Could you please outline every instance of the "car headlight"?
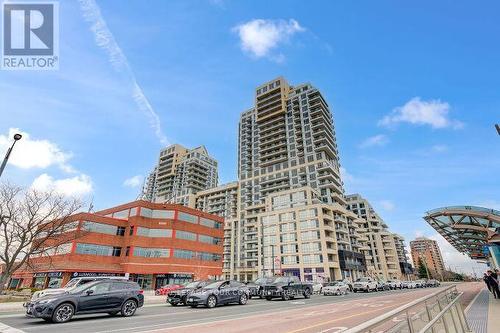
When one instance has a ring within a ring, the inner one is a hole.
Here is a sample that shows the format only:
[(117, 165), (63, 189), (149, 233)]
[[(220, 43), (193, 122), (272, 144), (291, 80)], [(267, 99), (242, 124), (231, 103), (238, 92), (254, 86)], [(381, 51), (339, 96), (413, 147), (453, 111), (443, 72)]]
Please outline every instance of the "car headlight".
[(48, 298), (50, 299), (46, 299), (38, 301), (37, 304), (47, 304), (55, 300), (55, 298)]

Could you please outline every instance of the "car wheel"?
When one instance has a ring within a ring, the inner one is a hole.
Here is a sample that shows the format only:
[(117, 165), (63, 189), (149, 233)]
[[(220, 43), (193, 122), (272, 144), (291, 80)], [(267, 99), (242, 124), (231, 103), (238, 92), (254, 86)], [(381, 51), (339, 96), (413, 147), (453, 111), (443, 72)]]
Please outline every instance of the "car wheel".
[(123, 304), (121, 309), (121, 313), (123, 317), (129, 317), (134, 315), (137, 309), (137, 304), (135, 300), (131, 299), (129, 299)]
[(309, 299), (311, 296), (311, 291), (307, 288), (306, 288), (303, 293), (304, 298)]
[(199, 305), (195, 304), (190, 305), (191, 308), (195, 308)]
[(335, 294), (336, 296), (340, 296), (341, 294), (341, 293), (340, 289), (337, 289)]
[(62, 323), (66, 322), (70, 320), (74, 314), (74, 307), (72, 304), (68, 303), (64, 303), (55, 308), (51, 320), (56, 323)]
[(239, 303), (240, 305), (244, 305), (247, 304), (248, 298), (246, 294), (241, 294), (243, 295), (240, 295), (239, 299)]
[(116, 316), (118, 312), (119, 311), (114, 311), (113, 312), (109, 312), (107, 313), (111, 316)]
[(178, 305), (178, 303), (170, 303), (172, 307), (173, 305), (174, 307)]
[(282, 296), (282, 300), (285, 301), (289, 300), (290, 298), (290, 294), (289, 296), (288, 292), (284, 291), (286, 292), (283, 292)]
[(355, 289), (353, 289), (353, 293), (357, 293), (357, 290)]
[(214, 308), (217, 304), (217, 300), (215, 296), (211, 295), (207, 298), (207, 307), (210, 308)]
[(267, 302), (268, 301), (271, 301), (272, 299), (272, 297), (266, 297)]

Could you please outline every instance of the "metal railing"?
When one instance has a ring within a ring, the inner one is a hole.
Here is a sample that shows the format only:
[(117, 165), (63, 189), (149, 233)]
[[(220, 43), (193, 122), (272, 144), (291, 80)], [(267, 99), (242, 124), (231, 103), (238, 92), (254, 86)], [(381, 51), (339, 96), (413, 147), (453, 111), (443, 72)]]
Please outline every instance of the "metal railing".
[(398, 333), (468, 333), (472, 332), (467, 323), (460, 301), (463, 294), (458, 292), (455, 286), (450, 286), (446, 288), (411, 302), (407, 304), (366, 322), (353, 328), (343, 331), (343, 333), (363, 333), (368, 332), (373, 333), (377, 332)]

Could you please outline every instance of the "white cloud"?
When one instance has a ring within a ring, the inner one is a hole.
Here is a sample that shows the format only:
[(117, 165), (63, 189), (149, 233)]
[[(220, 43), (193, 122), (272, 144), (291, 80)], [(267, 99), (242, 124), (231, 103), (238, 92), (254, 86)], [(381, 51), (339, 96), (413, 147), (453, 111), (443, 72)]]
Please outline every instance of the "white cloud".
[(137, 175), (127, 179), (123, 182), (123, 186), (134, 188), (135, 188), (141, 185), (143, 180), (143, 179), (142, 175)]
[(347, 171), (344, 167), (340, 167), (340, 173), (341, 179), (345, 182), (350, 182), (354, 181), (354, 176)]
[(41, 191), (54, 191), (60, 194), (70, 196), (82, 196), (90, 193), (93, 189), (91, 178), (89, 176), (82, 174), (71, 178), (55, 179), (51, 176), (45, 173), (36, 178), (33, 182), (31, 186), (34, 189)]
[(414, 97), (404, 105), (400, 107), (396, 107), (391, 113), (379, 121), (379, 125), (385, 126), (389, 126), (404, 122), (416, 125), (427, 125), (437, 129), (450, 127), (456, 129), (462, 128), (464, 123), (449, 118), (450, 106), (448, 103), (437, 100), (422, 101), (419, 97)]
[(255, 19), (233, 28), (233, 31), (237, 32), (239, 36), (241, 49), (246, 52), (257, 58), (266, 57), (266, 56), (278, 62), (283, 61), (284, 56), (281, 54), (273, 56), (269, 53), (280, 44), (289, 40), (290, 37), (299, 32), (306, 31), (296, 20), (292, 19), (288, 20), (277, 20)]
[(79, 0), (81, 9), (85, 20), (91, 24), (91, 30), (94, 34), (95, 39), (97, 46), (103, 49), (106, 53), (113, 68), (125, 77), (129, 83), (130, 94), (140, 111), (143, 112), (148, 119), (151, 127), (154, 131), (156, 136), (162, 145), (169, 145), (168, 140), (161, 128), (161, 122), (159, 116), (154, 110), (138, 83), (125, 55), (119, 46), (101, 14), (99, 7), (94, 0)]
[(500, 201), (490, 200), (486, 200), (479, 203), (478, 206), (491, 209), (500, 210)]
[(439, 144), (431, 147), (431, 150), (436, 153), (440, 153), (445, 152), (448, 150), (448, 146), (447, 145)]
[(389, 211), (393, 211), (395, 209), (395, 205), (392, 201), (388, 200), (381, 200), (379, 203), (379, 204), (384, 210)]
[(17, 167), (24, 169), (39, 168), (44, 169), (51, 166), (56, 165), (66, 172), (74, 172), (74, 169), (67, 163), (72, 156), (72, 154), (68, 152), (63, 152), (55, 143), (45, 140), (32, 139), (29, 134), (16, 128), (10, 128), (8, 134), (4, 135), (0, 135), (0, 152), (5, 152), (12, 144), (14, 134), (18, 133), (22, 135), (22, 138), (15, 145), (9, 159), (9, 163)]
[(386, 145), (389, 141), (389, 140), (386, 135), (382, 134), (380, 134), (368, 138), (363, 141), (359, 146), (361, 148), (366, 148), (376, 146), (382, 146)]

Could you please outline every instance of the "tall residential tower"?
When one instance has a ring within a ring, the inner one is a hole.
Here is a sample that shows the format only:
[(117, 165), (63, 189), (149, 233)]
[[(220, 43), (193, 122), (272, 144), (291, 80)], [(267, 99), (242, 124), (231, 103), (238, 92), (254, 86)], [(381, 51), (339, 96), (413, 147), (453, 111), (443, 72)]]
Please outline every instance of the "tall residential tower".
[[(233, 221), (230, 227), (231, 238), (230, 267), (223, 269), (227, 277), (248, 280), (264, 274), (268, 274), (278, 266), (283, 274), (295, 274), (307, 279), (323, 278), (336, 279), (364, 268), (362, 261), (358, 266), (341, 268), (338, 250), (354, 251), (357, 246), (354, 230), (352, 240), (348, 231), (353, 228), (355, 215), (347, 211), (345, 207), (343, 184), (340, 177), (339, 159), (331, 110), (320, 91), (309, 83), (292, 86), (280, 77), (255, 88), (255, 106), (241, 114), (239, 126), (239, 146), (238, 169), (240, 185), (238, 218)], [(358, 256), (343, 253), (349, 258)]]
[(216, 187), (218, 183), (218, 164), (216, 160), (210, 156), (204, 145), (193, 149), (188, 149), (178, 144), (174, 144), (161, 150), (157, 166), (146, 182), (146, 189), (144, 192), (148, 195), (145, 199), (155, 202), (161, 203), (165, 202), (172, 203), (176, 203), (188, 206), (190, 197), (200, 191)]

